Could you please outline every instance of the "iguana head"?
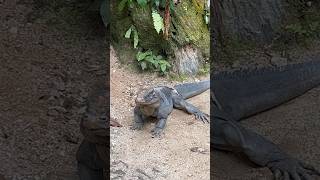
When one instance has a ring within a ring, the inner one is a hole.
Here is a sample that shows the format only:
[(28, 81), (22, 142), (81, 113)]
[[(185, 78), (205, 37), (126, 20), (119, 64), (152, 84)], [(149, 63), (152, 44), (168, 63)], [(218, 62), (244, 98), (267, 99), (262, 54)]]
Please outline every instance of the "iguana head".
[(152, 106), (158, 104), (160, 99), (155, 90), (153, 89), (155, 88), (150, 88), (152, 89), (143, 89), (139, 92), (138, 93), (138, 94), (135, 101), (137, 105), (145, 105)]
[(85, 112), (83, 115), (80, 126), (81, 127), (81, 131), (85, 137), (85, 138), (91, 142), (100, 143), (105, 143), (107, 138), (105, 138), (109, 135), (108, 128), (110, 123), (109, 119), (109, 115), (107, 112), (107, 105), (108, 107), (106, 88), (102, 85), (96, 85), (91, 92), (88, 97), (86, 103), (86, 107), (87, 107)]

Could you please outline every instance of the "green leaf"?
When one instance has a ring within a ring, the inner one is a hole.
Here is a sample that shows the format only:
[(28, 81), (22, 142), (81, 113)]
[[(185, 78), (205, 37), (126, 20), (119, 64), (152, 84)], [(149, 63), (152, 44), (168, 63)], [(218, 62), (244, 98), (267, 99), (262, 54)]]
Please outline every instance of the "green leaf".
[(147, 2), (147, 0), (137, 0), (137, 3), (141, 6), (146, 6)]
[(159, 60), (160, 64), (163, 64), (168, 65), (169, 63), (165, 60)]
[(132, 27), (131, 27), (126, 31), (125, 36), (125, 38), (130, 38), (132, 30)]
[(170, 13), (174, 13), (174, 2), (171, 0), (170, 1), (170, 6), (169, 4), (170, 8)]
[(138, 44), (139, 39), (138, 34), (139, 33), (135, 30), (133, 31), (134, 39), (134, 48), (136, 48)]
[(161, 64), (160, 67), (161, 71), (164, 72), (166, 71), (166, 67), (168, 67), (164, 64)]
[(154, 64), (155, 61), (154, 60), (152, 56), (148, 56), (144, 59), (147, 61), (153, 64)]
[(156, 30), (158, 34), (159, 34), (162, 29), (163, 31), (164, 26), (163, 21), (163, 19), (160, 15), (156, 10), (153, 10), (152, 15), (154, 26), (154, 27)]
[(147, 66), (146, 62), (141, 62), (140, 65), (143, 71), (144, 70), (148, 67)]
[(156, 56), (155, 55), (155, 59), (158, 60), (162, 60), (164, 58), (160, 55)]
[(153, 51), (149, 50), (145, 52), (148, 56), (152, 56), (152, 52)]
[(118, 10), (121, 11), (123, 10), (126, 5), (126, 4), (128, 0), (123, 0), (119, 3), (118, 8)]
[(146, 54), (147, 53), (143, 53), (139, 51), (136, 55), (136, 59), (139, 61), (143, 60), (145, 58)]
[(158, 61), (154, 61), (153, 65), (154, 65), (155, 68), (158, 68), (159, 66), (159, 62)]
[(161, 8), (165, 8), (166, 4), (166, 0), (160, 0), (160, 6)]
[(160, 3), (160, 0), (155, 0), (153, 1), (156, 7), (158, 8)]

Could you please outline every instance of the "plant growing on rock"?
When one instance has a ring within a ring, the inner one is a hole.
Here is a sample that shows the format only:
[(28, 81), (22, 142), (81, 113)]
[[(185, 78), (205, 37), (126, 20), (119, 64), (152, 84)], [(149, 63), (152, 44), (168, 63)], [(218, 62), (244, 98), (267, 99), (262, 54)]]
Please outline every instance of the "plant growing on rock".
[(156, 55), (150, 50), (148, 50), (144, 52), (139, 51), (136, 55), (136, 59), (138, 62), (142, 70), (151, 70), (160, 72), (161, 75), (166, 74), (171, 66), (169, 62), (163, 58), (164, 57), (160, 55)]

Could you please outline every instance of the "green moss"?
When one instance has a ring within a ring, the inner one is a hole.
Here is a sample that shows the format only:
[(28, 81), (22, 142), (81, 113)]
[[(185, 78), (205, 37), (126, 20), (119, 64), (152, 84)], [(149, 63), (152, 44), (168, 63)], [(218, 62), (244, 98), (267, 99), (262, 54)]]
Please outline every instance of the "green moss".
[(193, 44), (200, 49), (205, 57), (209, 57), (210, 49), (210, 36), (208, 28), (203, 19), (204, 6), (198, 4), (204, 4), (204, 1), (198, 0), (187, 0), (182, 2), (176, 7), (174, 16), (173, 25), (177, 31), (177, 36), (173, 38), (178, 42), (179, 45), (185, 45), (189, 43)]
[(132, 7), (131, 12), (132, 20), (139, 34), (139, 46), (146, 50), (150, 49), (157, 54), (162, 51), (162, 50), (167, 48), (167, 42), (163, 39), (162, 35), (162, 31), (158, 34), (154, 28), (151, 13), (151, 8), (149, 5), (145, 7), (141, 7), (136, 4)]
[(318, 13), (320, 7), (320, 3), (313, 1), (311, 6), (307, 6), (306, 1), (296, 0), (291, 1), (287, 1), (289, 5), (287, 10), (290, 14), (286, 20), (281, 28), (280, 34), (279, 38), (274, 41), (272, 46), (272, 50), (277, 52), (288, 51), (292, 49), (298, 48), (302, 49), (303, 48), (310, 48), (315, 41), (319, 41), (320, 37), (320, 13)]
[(199, 69), (197, 75), (199, 77), (205, 76), (209, 74), (210, 72), (210, 64), (205, 64), (204, 67), (200, 68)]

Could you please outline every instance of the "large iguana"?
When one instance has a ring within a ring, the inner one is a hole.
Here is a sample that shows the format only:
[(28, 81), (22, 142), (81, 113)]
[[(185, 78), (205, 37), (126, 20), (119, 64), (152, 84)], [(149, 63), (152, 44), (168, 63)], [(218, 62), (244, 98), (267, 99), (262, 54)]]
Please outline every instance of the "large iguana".
[(78, 163), (78, 172), (81, 180), (87, 180), (91, 179), (98, 180), (104, 180), (104, 175), (103, 173), (106, 168), (109, 161), (108, 147), (109, 139), (109, 125), (110, 125), (108, 109), (109, 103), (108, 104), (107, 90), (104, 82), (102, 82), (94, 86), (92, 91), (89, 94), (86, 104), (86, 111), (83, 116), (81, 120), (80, 129), (84, 137), (84, 139), (81, 144), (77, 152), (76, 156)]
[[(83, 117), (81, 120), (80, 128), (84, 138), (77, 152), (76, 157), (78, 164), (78, 173), (81, 180), (102, 180), (106, 179), (106, 175), (104, 175), (104, 171), (108, 171), (107, 166), (109, 162), (109, 125), (122, 126), (115, 121), (111, 120), (108, 111), (109, 101), (108, 92), (105, 79), (103, 77), (103, 81), (98, 82), (93, 88), (93, 90), (91, 91), (87, 100), (87, 107)], [(100, 9), (100, 15), (107, 29), (110, 20), (108, 12), (110, 11), (109, 6), (109, 0), (95, 0), (92, 5), (91, 10), (92, 10), (98, 13)]]
[(190, 114), (194, 114), (196, 118), (205, 122), (209, 122), (209, 116), (201, 111), (197, 108), (191, 104), (185, 101), (187, 99), (197, 95), (209, 89), (210, 87), (210, 81), (210, 80), (193, 83), (189, 83), (181, 84), (177, 85), (172, 88), (165, 86), (160, 86), (149, 89), (143, 90), (139, 93), (136, 99), (136, 106), (134, 109), (134, 121), (132, 129), (140, 130), (143, 126), (145, 121), (150, 117), (156, 118), (158, 121), (155, 126), (152, 132), (153, 137), (159, 137), (163, 131), (165, 127), (168, 116), (172, 112), (173, 108), (175, 108), (183, 110)]
[(211, 129), (212, 137), (211, 141), (214, 148), (227, 151), (240, 152), (246, 155), (252, 161), (258, 165), (268, 167), (273, 172), (275, 179), (294, 180), (298, 180), (303, 179), (308, 180), (312, 179), (310, 175), (316, 175), (320, 176), (320, 172), (310, 165), (308, 165), (292, 157), (279, 149), (276, 145), (254, 132), (241, 126), (238, 122), (245, 118), (274, 107), (290, 100), (302, 94), (320, 84), (320, 60), (300, 64), (288, 65), (283, 67), (273, 68), (266, 68), (249, 71), (237, 71), (214, 74), (211, 80), (212, 85), (211, 88), (211, 109), (213, 117), (212, 130)]

